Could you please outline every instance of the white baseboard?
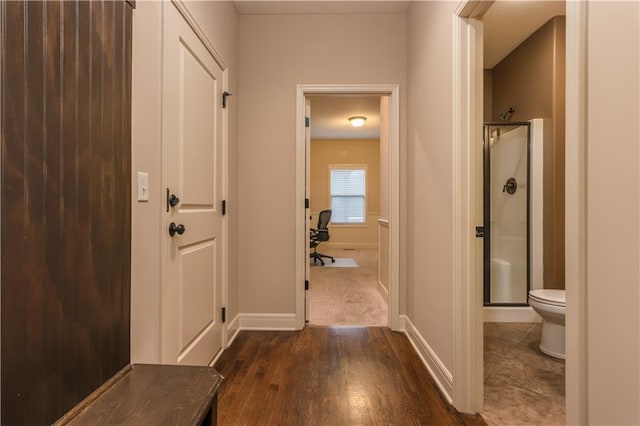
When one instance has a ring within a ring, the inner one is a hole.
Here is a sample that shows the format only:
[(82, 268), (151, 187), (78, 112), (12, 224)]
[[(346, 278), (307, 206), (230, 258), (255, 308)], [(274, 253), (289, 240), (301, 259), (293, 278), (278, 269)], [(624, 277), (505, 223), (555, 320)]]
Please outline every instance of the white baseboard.
[(322, 253), (322, 248), (341, 249), (378, 249), (378, 243), (339, 243), (323, 242), (321, 246), (318, 247), (318, 251)]
[(209, 364), (209, 367), (214, 367), (215, 364), (225, 351), (226, 350), (225, 348), (221, 348), (217, 353), (213, 359)]
[(541, 317), (530, 307), (493, 307), (489, 306), (487, 307), (483, 307), (483, 314), (484, 322), (541, 322)]
[(296, 314), (259, 314), (245, 313), (243, 314), (239, 314), (239, 329), (242, 330), (287, 331), (296, 330)]
[(453, 391), (452, 375), (428, 344), (406, 315), (400, 315), (400, 328), (408, 338), (414, 348), (443, 394), (446, 400), (451, 404)]
[(232, 321), (228, 323), (227, 330), (227, 347), (229, 347), (233, 342), (237, 336), (240, 330), (240, 316), (241, 315), (237, 314)]
[(380, 293), (386, 302), (388, 303), (389, 297), (389, 292), (382, 282), (379, 279), (378, 282), (378, 289)]

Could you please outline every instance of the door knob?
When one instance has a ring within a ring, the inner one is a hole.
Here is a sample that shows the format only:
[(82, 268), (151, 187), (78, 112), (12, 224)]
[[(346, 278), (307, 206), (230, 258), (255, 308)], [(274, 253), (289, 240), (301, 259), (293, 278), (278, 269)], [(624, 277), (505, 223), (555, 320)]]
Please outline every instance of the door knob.
[(168, 202), (171, 207), (175, 207), (180, 201), (178, 197), (173, 194), (172, 193), (169, 197)]
[(183, 224), (176, 225), (173, 221), (169, 226), (169, 234), (172, 238), (177, 232), (180, 236), (181, 235), (185, 232), (186, 229)]

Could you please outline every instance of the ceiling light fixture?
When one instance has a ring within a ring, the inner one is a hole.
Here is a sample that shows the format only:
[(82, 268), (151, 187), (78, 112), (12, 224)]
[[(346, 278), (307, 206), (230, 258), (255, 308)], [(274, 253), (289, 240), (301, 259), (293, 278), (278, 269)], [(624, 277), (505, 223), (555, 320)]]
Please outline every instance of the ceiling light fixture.
[(349, 117), (348, 119), (350, 123), (353, 127), (362, 127), (364, 124), (366, 120), (366, 117), (362, 116), (352, 116), (354, 117)]

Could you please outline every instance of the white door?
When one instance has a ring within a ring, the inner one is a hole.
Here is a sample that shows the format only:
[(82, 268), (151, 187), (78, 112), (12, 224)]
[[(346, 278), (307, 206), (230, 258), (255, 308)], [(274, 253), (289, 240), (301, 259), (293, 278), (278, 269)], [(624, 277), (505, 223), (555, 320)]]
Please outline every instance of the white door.
[[(205, 365), (210, 363), (222, 345), (222, 327), (221, 323), (223, 267), (222, 218), (221, 204), (223, 193), (222, 111), (223, 71), (198, 37), (172, 4), (168, 2), (165, 6), (164, 75), (164, 180), (167, 199), (164, 211), (163, 265), (162, 362), (174, 364)], [(179, 199), (171, 205), (172, 195)], [(169, 229), (173, 226), (175, 232), (171, 237)]]

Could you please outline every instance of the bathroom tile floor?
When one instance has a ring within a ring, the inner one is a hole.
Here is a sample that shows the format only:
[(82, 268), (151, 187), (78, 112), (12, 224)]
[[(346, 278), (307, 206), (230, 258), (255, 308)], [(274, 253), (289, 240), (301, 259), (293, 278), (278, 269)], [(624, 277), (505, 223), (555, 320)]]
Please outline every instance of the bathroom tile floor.
[(488, 425), (565, 425), (565, 362), (545, 355), (538, 348), (541, 330), (541, 323), (484, 323), (484, 410), (481, 414)]

